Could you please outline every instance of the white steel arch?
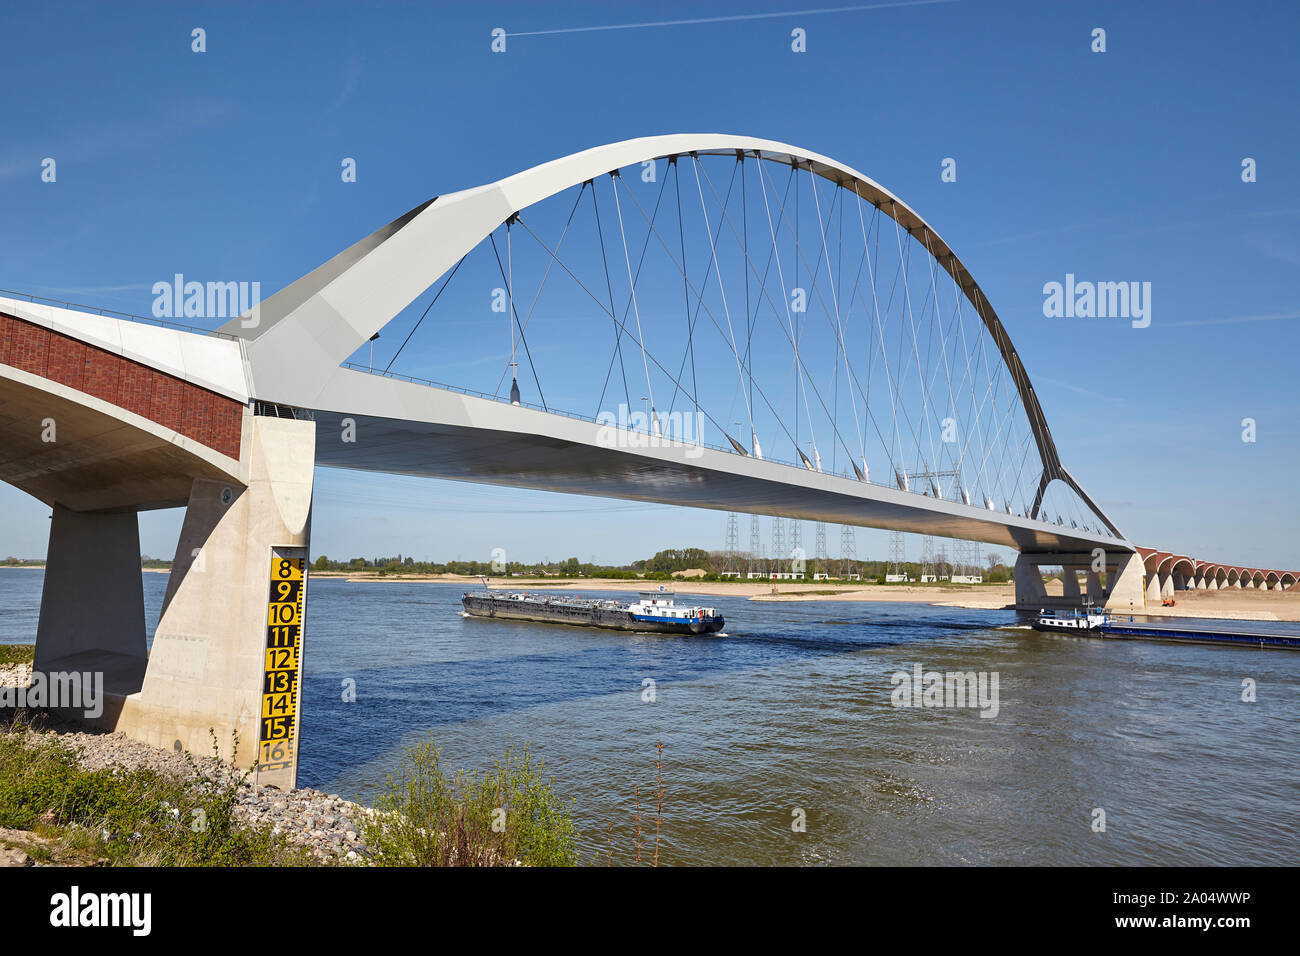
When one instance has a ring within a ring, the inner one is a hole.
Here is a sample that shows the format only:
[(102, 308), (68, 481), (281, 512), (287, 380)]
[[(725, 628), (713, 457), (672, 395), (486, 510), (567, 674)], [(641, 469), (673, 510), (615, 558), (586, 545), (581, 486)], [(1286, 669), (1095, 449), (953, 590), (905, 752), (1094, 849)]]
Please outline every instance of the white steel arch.
[(534, 204), (607, 173), (655, 159), (692, 155), (732, 155), (797, 166), (856, 193), (920, 242), (961, 289), (996, 346), (1020, 398), (1043, 468), (1031, 516), (1037, 515), (1046, 488), (1056, 479), (1068, 485), (1117, 538), (1123, 535), (1062, 464), (1030, 379), (999, 317), (973, 276), (940, 235), (900, 198), (859, 171), (819, 154), (770, 140), (724, 134), (685, 133), (639, 138), (596, 147), (539, 165), (492, 183), (433, 198), (366, 237), (262, 303), (258, 314), (233, 320), (219, 331), (245, 339), (252, 387), (263, 400), (314, 408), (331, 373), (503, 223)]

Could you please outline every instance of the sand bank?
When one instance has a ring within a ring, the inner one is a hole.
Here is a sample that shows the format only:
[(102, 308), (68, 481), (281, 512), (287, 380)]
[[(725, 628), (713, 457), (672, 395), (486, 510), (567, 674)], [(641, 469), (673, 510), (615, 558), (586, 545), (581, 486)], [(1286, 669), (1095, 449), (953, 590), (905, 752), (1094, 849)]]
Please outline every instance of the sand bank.
[[(994, 609), (1015, 607), (1014, 583), (973, 585), (893, 585), (823, 582), (778, 582), (774, 588), (772, 582), (705, 582), (679, 578), (671, 584), (679, 595), (735, 596), (757, 601), (799, 602), (803, 601), (910, 602), (961, 608)], [(1134, 607), (1134, 613), (1160, 617), (1271, 621), (1300, 621), (1300, 591), (1268, 591), (1245, 589), (1225, 589), (1214, 591), (1177, 591), (1175, 607)], [(571, 592), (631, 592), (658, 587), (663, 582), (626, 579), (587, 579), (583, 580), (511, 577), (490, 579), (493, 588), (529, 590), (561, 590)], [(434, 582), (457, 583), (471, 589), (481, 584), (476, 577), (452, 574), (383, 576), (342, 572), (316, 572), (313, 577), (341, 578), (353, 583), (409, 583)]]

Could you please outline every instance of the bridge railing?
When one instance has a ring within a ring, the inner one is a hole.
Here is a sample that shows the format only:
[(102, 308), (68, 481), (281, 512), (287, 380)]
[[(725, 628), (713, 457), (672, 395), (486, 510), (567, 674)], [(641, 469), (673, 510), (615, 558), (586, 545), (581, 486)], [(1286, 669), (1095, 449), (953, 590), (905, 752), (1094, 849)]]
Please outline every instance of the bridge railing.
[[(367, 366), (344, 361), (342, 367), (361, 372), (454, 392), (506, 404), (513, 404), (508, 397), (395, 372), (373, 369)], [(605, 424), (599, 418), (550, 406), (545, 406), (521, 400), (518, 406), (600, 425)], [(698, 441), (688, 441), (661, 434), (657, 437), (696, 447), (702, 447), (729, 454), (738, 454), (734, 448)], [(796, 468), (802, 471), (807, 470), (800, 464), (775, 458), (765, 457), (761, 460)], [(624, 429), (655, 438), (648, 429)], [(853, 477), (846, 472), (842, 474), (830, 472), (840, 477)]]
[(144, 316), (107, 309), (100, 307), (80, 304), (33, 294), (0, 289), (0, 296), (28, 301), (34, 304), (43, 304), (56, 306), (108, 317), (149, 324), (180, 331), (238, 341), (240, 337), (218, 331), (197, 327), (149, 316)]

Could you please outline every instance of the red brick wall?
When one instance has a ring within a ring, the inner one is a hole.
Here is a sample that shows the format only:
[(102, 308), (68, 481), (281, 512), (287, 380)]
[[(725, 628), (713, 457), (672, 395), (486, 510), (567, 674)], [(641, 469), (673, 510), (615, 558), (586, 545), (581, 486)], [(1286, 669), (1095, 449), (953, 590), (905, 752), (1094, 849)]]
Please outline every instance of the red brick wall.
[(239, 458), (243, 404), (142, 364), (0, 312), (0, 363), (42, 376), (111, 403), (149, 419), (231, 457)]

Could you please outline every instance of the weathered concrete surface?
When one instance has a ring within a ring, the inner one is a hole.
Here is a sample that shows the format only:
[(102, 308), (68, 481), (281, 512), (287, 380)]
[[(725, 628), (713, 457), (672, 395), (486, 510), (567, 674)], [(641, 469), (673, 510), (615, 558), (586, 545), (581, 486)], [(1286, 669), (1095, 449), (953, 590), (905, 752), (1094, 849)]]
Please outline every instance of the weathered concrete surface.
[(105, 690), (127, 695), (141, 689), (146, 663), (146, 641), (137, 514), (133, 513), (80, 513), (56, 504), (53, 513), (35, 650), (34, 670), (44, 672), (103, 672)]
[[(216, 733), (222, 756), (247, 767), (254, 762), (258, 743), (267, 624), (267, 606), (272, 546), (308, 547), (316, 430), (313, 422), (249, 416), (245, 419), (243, 483), (195, 480), (144, 682), (140, 692), (110, 700), (101, 725), (150, 744), (206, 754), (211, 752), (210, 729)], [(291, 788), (296, 769), (282, 780), (262, 780)], [(232, 746), (233, 735), (238, 734), (238, 749)]]
[[(1084, 598), (1079, 585), (1078, 573), (1086, 572), (1086, 599), (1112, 610), (1139, 610), (1145, 607), (1143, 574), (1144, 566), (1140, 555), (1125, 551), (1111, 551), (1101, 555), (1101, 565), (1105, 570), (1105, 584), (1100, 572), (1093, 570), (1094, 554), (1023, 553), (1018, 557), (1015, 567), (1016, 605), (1019, 610), (1058, 609), (1076, 608), (1082, 605)], [(1040, 568), (1060, 566), (1064, 569), (1063, 595), (1049, 595), (1044, 588)]]

